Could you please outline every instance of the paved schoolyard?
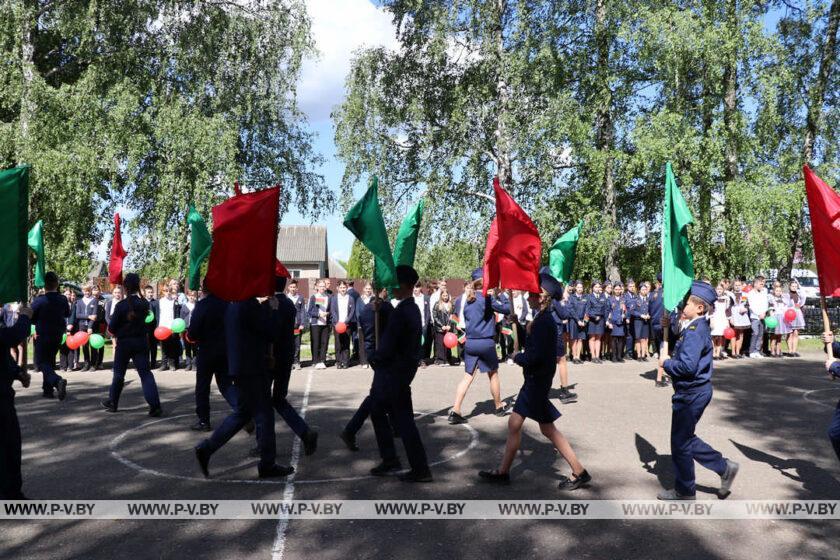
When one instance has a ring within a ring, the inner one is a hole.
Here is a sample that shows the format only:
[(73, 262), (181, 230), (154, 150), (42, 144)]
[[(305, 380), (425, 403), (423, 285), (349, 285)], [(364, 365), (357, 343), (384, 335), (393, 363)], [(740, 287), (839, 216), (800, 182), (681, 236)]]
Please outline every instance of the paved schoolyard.
[[(201, 478), (191, 449), (203, 436), (192, 431), (194, 373), (157, 373), (166, 417), (147, 418), (138, 378), (130, 371), (119, 414), (107, 414), (99, 407), (111, 375), (107, 372), (69, 374), (68, 399), (62, 402), (40, 398), (40, 374), (34, 374), (31, 389), (18, 391), (17, 406), (23, 430), (25, 492), (33, 499), (279, 499), (292, 494), (297, 499), (650, 499), (673, 479), (669, 451), (670, 389), (654, 389), (650, 363), (571, 366), (571, 378), (580, 401), (559, 407), (564, 416), (558, 422), (594, 479), (591, 488), (563, 496), (556, 490), (557, 477), (569, 470), (532, 423), (528, 423), (510, 487), (489, 487), (477, 482), (476, 471), (497, 465), (506, 436), (506, 421), (492, 416), (486, 377), (477, 378), (463, 408), (470, 416), (469, 426), (449, 426), (444, 419), (462, 369), (434, 367), (419, 371), (414, 384), (415, 408), (430, 413), (417, 420), (430, 457), (435, 462), (433, 484), (411, 485), (366, 476), (378, 458), (370, 424), (359, 434), (360, 452), (349, 453), (336, 436), (369, 388), (370, 370), (294, 371), (289, 399), (297, 406), (307, 397), (306, 419), (322, 434), (317, 455), (300, 458), (293, 489), (283, 482), (256, 483), (255, 460), (246, 456), (253, 443), (243, 432), (212, 458), (210, 481)], [(467, 520), (293, 520), (279, 527), (277, 521), (54, 521), (0, 522), (0, 558), (272, 558), (458, 558), (668, 558), (836, 558), (839, 541), (836, 521), (710, 520), (585, 521)], [(819, 353), (798, 359), (716, 362), (714, 398), (699, 426), (698, 434), (742, 466), (731, 499), (840, 499), (840, 467), (824, 433), (840, 392), (840, 384), (831, 384), (822, 373)], [(698, 466), (698, 500), (714, 500), (718, 477)], [(518, 367), (501, 366), (503, 397), (514, 397), (522, 379)], [(289, 463), (293, 441), (283, 422), (277, 421), (279, 463)], [(227, 408), (213, 388), (213, 420), (218, 423)]]

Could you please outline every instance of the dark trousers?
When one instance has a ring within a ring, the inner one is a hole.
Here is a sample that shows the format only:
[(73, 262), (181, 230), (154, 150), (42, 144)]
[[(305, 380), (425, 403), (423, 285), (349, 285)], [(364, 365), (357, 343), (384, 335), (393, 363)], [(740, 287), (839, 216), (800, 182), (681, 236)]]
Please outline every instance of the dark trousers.
[(756, 353), (761, 352), (765, 330), (764, 322), (760, 320), (751, 320), (751, 336), (749, 350), (750, 353)]
[(614, 360), (619, 360), (624, 358), (625, 340), (625, 335), (620, 335), (618, 336), (612, 336), (611, 340), (612, 358)]
[(43, 393), (51, 393), (57, 386), (58, 382), (62, 379), (55, 371), (55, 359), (60, 343), (60, 337), (52, 336), (38, 336), (34, 341), (35, 355), (37, 359), (36, 365), (43, 375), (42, 387)]
[(296, 334), (294, 337), (294, 357), (293, 364), (300, 364), (300, 354), (302, 334)]
[(357, 324), (352, 323), (347, 326), (351, 336), (352, 350), (351, 359), (358, 360), (360, 356), (360, 346), (361, 330)]
[(839, 400), (831, 421), (828, 432), (828, 435), (839, 461), (840, 459), (840, 402)]
[(663, 330), (661, 326), (657, 326), (651, 325), (651, 337), (654, 348), (654, 352), (658, 354), (661, 352), (661, 348), (663, 343)]
[(201, 422), (210, 423), (210, 389), (212, 380), (215, 376), (218, 389), (233, 411), (237, 409), (238, 401), (236, 388), (232, 385), (232, 381), (228, 374), (228, 365), (227, 356), (223, 354), (211, 355), (204, 355), (199, 353), (196, 363), (196, 383), (195, 390), (196, 414)]
[(199, 445), (212, 453), (218, 450), (247, 424), (249, 420), (253, 419), (256, 426), (256, 436), (260, 453), (260, 467), (266, 468), (271, 466), (275, 463), (276, 455), (276, 448), (274, 424), (274, 412), (271, 405), (269, 390), (269, 381), (262, 375), (255, 376), (238, 376), (233, 378), (233, 383), (237, 390), (239, 398), (236, 409), (218, 426), (209, 438)]
[(514, 352), (514, 344), (512, 335), (506, 335), (502, 333), (500, 328), (499, 333), (499, 343), (501, 351), (501, 359), (505, 360), (512, 357)]
[(183, 344), (184, 352), (187, 359), (193, 359), (197, 354), (197, 344), (188, 341), (184, 339)]
[(20, 428), (14, 404), (14, 397), (10, 395), (1, 395), (0, 400), (0, 499), (14, 500), (23, 498), (22, 489), (21, 459), (22, 457)]
[(108, 397), (116, 408), (124, 385), (124, 380), (128, 363), (131, 359), (140, 378), (144, 397), (151, 408), (160, 408), (160, 401), (155, 379), (151, 371), (148, 358), (148, 348), (144, 338), (119, 338), (114, 356), (113, 377)]
[(155, 368), (157, 364), (158, 343), (159, 341), (153, 336), (153, 331), (149, 331), (146, 338), (147, 338), (149, 361), (150, 367)]
[(423, 328), (422, 334), (423, 338), (421, 348), (421, 354), (420, 359), (425, 360), (429, 358), (431, 354), (434, 343), (434, 330), (430, 324)]
[(161, 342), (161, 346), (162, 354), (164, 359), (173, 360), (176, 364), (182, 353), (182, 348), (179, 334), (173, 333), (170, 337), (162, 341)]
[(445, 332), (435, 332), (434, 341), (435, 353), (434, 357), (436, 362), (444, 361), (447, 364), (451, 362), (451, 349), (447, 348), (444, 343), (444, 338), (447, 333)]
[[(66, 370), (72, 369), (76, 366), (78, 359), (78, 350), (71, 350), (63, 343), (59, 348), (59, 360), (60, 368)], [(70, 335), (68, 332), (68, 338)]]
[(273, 369), (273, 384), (271, 396), (272, 403), (276, 411), (295, 434), (302, 439), (309, 429), (305, 421), (292, 406), (287, 399), (288, 389), (291, 373), (291, 364)]
[(364, 332), (361, 328), (357, 329), (358, 333), (359, 344), (358, 351), (358, 356), (360, 365), (367, 365), (368, 363)]
[(326, 361), (326, 357), (330, 330), (330, 326), (311, 325), (311, 337), (312, 359), (313, 364), (315, 364)]
[(335, 354), (336, 358), (336, 365), (347, 367), (349, 364), (351, 348), (351, 335), (348, 325), (348, 330), (340, 334), (336, 331), (334, 331)]
[(373, 405), (373, 397), (368, 394), (362, 402), (345, 427), (344, 431), (355, 436), (360, 431), (366, 419), (370, 416)]
[(695, 495), (695, 481), (694, 460), (719, 475), (723, 475), (726, 469), (726, 462), (720, 453), (696, 436), (695, 431), (696, 426), (712, 397), (712, 390), (693, 393), (675, 393), (672, 399), (671, 449), (675, 475), (675, 487), (678, 493), (685, 496)]
[(517, 338), (517, 342), (518, 348), (516, 348), (516, 351), (524, 351), (526, 340), (527, 334), (526, 325), (521, 324), (517, 321), (514, 325), (516, 330)]
[(380, 391), (373, 391), (373, 404), (371, 410), (371, 421), (373, 425), (381, 457), (385, 461), (392, 461), (397, 459), (393, 433), (387, 417), (387, 412), (390, 408), (392, 420), (403, 442), (408, 460), (412, 470), (419, 472), (425, 472), (429, 469), (425, 450), (414, 419), (413, 406), (410, 386), (404, 385)]

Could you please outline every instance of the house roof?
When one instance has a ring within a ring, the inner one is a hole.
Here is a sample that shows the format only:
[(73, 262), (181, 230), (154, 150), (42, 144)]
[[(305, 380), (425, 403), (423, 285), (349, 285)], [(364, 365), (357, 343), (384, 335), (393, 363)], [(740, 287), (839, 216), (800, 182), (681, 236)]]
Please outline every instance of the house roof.
[(277, 257), (282, 263), (302, 263), (306, 262), (321, 263), (327, 261), (327, 231), (325, 226), (312, 225), (308, 226), (301, 225), (299, 226), (279, 226), (278, 232)]
[(332, 278), (338, 278), (340, 279), (347, 278), (347, 273), (345, 269), (337, 261), (332, 258), (328, 258), (328, 276)]

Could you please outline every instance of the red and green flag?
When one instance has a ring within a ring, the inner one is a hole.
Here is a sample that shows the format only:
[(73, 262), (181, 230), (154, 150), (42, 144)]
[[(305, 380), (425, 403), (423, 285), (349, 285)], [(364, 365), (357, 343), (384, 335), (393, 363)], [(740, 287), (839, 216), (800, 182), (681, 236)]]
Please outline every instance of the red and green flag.
[(28, 239), (29, 166), (24, 166), (0, 171), (0, 302), (27, 301)]
[(670, 161), (666, 165), (666, 173), (665, 196), (662, 223), (662, 236), (661, 240), (662, 258), (663, 303), (666, 310), (673, 311), (691, 288), (694, 277), (693, 255), (689, 243), (687, 226), (693, 223), (693, 218), (686, 202), (676, 182)]

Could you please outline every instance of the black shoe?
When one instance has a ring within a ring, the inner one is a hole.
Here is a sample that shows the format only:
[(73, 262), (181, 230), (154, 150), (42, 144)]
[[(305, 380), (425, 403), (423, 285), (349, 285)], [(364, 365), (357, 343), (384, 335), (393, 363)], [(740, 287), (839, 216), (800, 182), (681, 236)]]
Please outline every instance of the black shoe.
[(86, 372), (90, 371), (91, 367), (90, 365), (86, 363), (82, 366), (80, 371)]
[(483, 471), (479, 471), (479, 476), (482, 481), (493, 484), (506, 485), (510, 484), (510, 478), (509, 473), (501, 473), (495, 470), (491, 471)]
[(160, 369), (160, 371), (167, 371), (170, 369), (168, 360), (163, 360), (162, 362), (162, 366)]
[(655, 385), (657, 388), (668, 387), (668, 383), (664, 381), (657, 381), (656, 380)]
[(151, 417), (161, 417), (163, 414), (162, 408), (159, 406), (155, 407), (150, 407), (148, 414)]
[(560, 402), (566, 404), (576, 402), (577, 398), (577, 394), (570, 391), (566, 387), (561, 387), (559, 396)]
[(274, 464), (266, 468), (258, 468), (258, 472), (259, 478), (276, 478), (289, 476), (296, 471), (292, 466), (283, 466)]
[(74, 365), (70, 370), (70, 371), (75, 372), (81, 371), (82, 369), (82, 367), (78, 365)]
[(423, 483), (432, 482), (433, 478), (431, 472), (427, 469), (423, 471), (419, 471), (411, 470), (406, 473), (398, 475), (398, 479), (403, 482), (418, 483)]
[(159, 365), (160, 364), (156, 361), (152, 361), (150, 364), (150, 369), (155, 370), (153, 369), (158, 369)]
[(507, 416), (511, 407), (511, 405), (506, 403), (502, 406), (498, 408), (494, 411), (494, 415), (498, 417), (503, 417)]
[(621, 364), (625, 363), (625, 359), (624, 358), (620, 358), (618, 361), (618, 363), (623, 363)]
[(395, 459), (390, 461), (382, 461), (379, 465), (375, 467), (370, 470), (370, 474), (374, 476), (385, 476), (391, 473), (399, 471), (402, 468), (399, 459)]
[(61, 401), (65, 400), (67, 391), (67, 383), (66, 379), (60, 379), (57, 385), (57, 395), (59, 400)]
[(191, 430), (196, 431), (200, 431), (207, 432), (212, 430), (211, 423), (200, 420), (191, 426)]
[(201, 446), (197, 446), (195, 449), (195, 455), (198, 462), (201, 470), (205, 478), (210, 478), (209, 469), (209, 462), (211, 454), (207, 449)]
[(244, 427), (244, 430), (250, 435), (254, 433), (255, 429), (255, 425), (253, 420), (249, 420)]
[(340, 433), (339, 437), (350, 451), (359, 451), (359, 448), (357, 444), (355, 435), (348, 432), (345, 430)]
[(564, 476), (561, 477), (558, 487), (561, 490), (566, 490), (568, 491), (575, 490), (584, 486), (591, 482), (591, 477), (585, 469), (580, 475), (571, 478)]
[(104, 399), (106, 400), (101, 401), (101, 405), (105, 408), (107, 412), (114, 413), (118, 410), (117, 409), (116, 405), (109, 399)]
[(592, 361), (593, 364), (601, 364), (602, 362), (603, 361), (599, 358), (594, 358)]
[(174, 359), (173, 361), (172, 359), (171, 367), (173, 371), (176, 371), (180, 369), (180, 364), (178, 359)]
[(304, 450), (305, 456), (311, 456), (317, 451), (318, 433), (312, 430), (308, 430), (302, 439)]
[(448, 417), (448, 423), (451, 425), (463, 424), (469, 421), (461, 415), (450, 410)]
[(48, 399), (54, 399), (55, 395), (53, 391), (49, 390), (50, 391), (43, 391), (42, 393), (42, 397)]

